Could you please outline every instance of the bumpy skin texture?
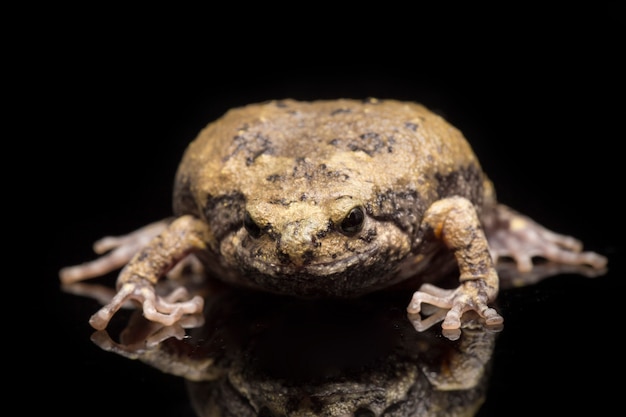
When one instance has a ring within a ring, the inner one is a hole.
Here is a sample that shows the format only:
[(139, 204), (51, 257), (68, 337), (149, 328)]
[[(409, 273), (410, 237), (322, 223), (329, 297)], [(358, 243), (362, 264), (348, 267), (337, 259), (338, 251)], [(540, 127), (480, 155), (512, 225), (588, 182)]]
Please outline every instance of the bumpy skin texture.
[(175, 220), (163, 226), (147, 245), (136, 243), (148, 234), (140, 231), (111, 253), (112, 261), (101, 260), (99, 269), (89, 264), (62, 270), (62, 280), (69, 283), (106, 272), (129, 261), (118, 277), (118, 296), (91, 319), (95, 328), (102, 328), (128, 298), (141, 302), (147, 318), (164, 323), (173, 323), (183, 315), (200, 311), (203, 303), (198, 297), (186, 302), (182, 293), (168, 301), (154, 295), (154, 284), (190, 253), (200, 259), (208, 276), (253, 289), (303, 297), (345, 297), (356, 296), (411, 281), (419, 285), (420, 279), (459, 268), (460, 287), (446, 290), (427, 283), (416, 292), (407, 310), (413, 314), (420, 313), (423, 302), (448, 309), (443, 328), (459, 328), (462, 313), (473, 309), (490, 324), (499, 324), (504, 319), (489, 305), (498, 294), (498, 277), (493, 263), (501, 256), (512, 257), (522, 270), (532, 269), (532, 257), (541, 256), (556, 262), (604, 267), (607, 259), (594, 253), (582, 252), (578, 240), (551, 232), (529, 219), (496, 202), (493, 187), (461, 132), (420, 104), (388, 100), (345, 100), (304, 102), (289, 100), (273, 101), (230, 110), (223, 117), (207, 126), (187, 148), (177, 171), (174, 194)]

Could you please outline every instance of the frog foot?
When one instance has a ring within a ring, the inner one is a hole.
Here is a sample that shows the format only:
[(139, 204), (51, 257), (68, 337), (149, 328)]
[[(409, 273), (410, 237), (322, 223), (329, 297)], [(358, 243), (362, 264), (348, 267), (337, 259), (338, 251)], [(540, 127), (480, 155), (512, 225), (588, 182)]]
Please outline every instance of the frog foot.
[[(415, 292), (407, 308), (407, 312), (412, 315), (419, 314), (422, 310), (422, 303), (428, 304), (448, 310), (442, 323), (442, 328), (447, 330), (454, 329), (459, 329), (461, 326), (461, 318), (466, 311), (474, 311), (485, 320), (485, 324), (489, 326), (497, 326), (503, 324), (503, 318), (499, 315), (495, 309), (489, 307), (487, 303), (489, 299), (487, 292), (483, 289), (484, 285), (480, 280), (464, 281), (457, 289), (443, 289), (427, 283), (423, 284), (418, 291)], [(440, 321), (443, 314), (439, 313), (435, 320)], [(423, 324), (430, 324), (428, 327), (435, 323), (428, 321)]]
[(501, 258), (510, 258), (514, 260), (519, 271), (526, 272), (533, 270), (533, 257), (540, 257), (560, 264), (573, 265), (587, 265), (597, 269), (603, 269), (607, 263), (607, 258), (594, 252), (582, 251), (582, 243), (573, 237), (559, 234), (547, 229), (530, 218), (518, 213), (504, 205), (498, 205), (492, 214), (485, 220), (485, 232), (488, 239), (491, 257), (495, 263)]
[(162, 232), (170, 222), (169, 218), (160, 221), (152, 223), (125, 235), (119, 236), (107, 236), (100, 239), (94, 243), (93, 248), (95, 253), (102, 256), (92, 261), (77, 265), (62, 268), (59, 272), (60, 279), (63, 284), (68, 284), (104, 275), (122, 267), (131, 260), (133, 256), (151, 240), (155, 236)]
[(187, 290), (181, 286), (166, 296), (157, 295), (153, 283), (138, 277), (134, 277), (120, 284), (116, 294), (111, 301), (91, 317), (89, 321), (90, 325), (97, 330), (102, 330), (106, 328), (113, 315), (130, 300), (134, 300), (142, 305), (143, 314), (148, 320), (170, 326), (179, 321), (184, 315), (201, 313), (203, 309), (204, 301), (201, 296), (195, 296), (190, 299)]

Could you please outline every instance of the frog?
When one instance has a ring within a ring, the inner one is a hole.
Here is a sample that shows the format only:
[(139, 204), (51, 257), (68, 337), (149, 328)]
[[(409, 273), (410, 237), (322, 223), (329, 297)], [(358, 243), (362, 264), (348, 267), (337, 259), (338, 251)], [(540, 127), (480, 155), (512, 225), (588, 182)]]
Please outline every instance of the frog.
[[(248, 104), (230, 109), (204, 127), (185, 149), (176, 171), (172, 197), (173, 215), (123, 236), (107, 236), (93, 246), (99, 258), (60, 269), (60, 279), (64, 286), (119, 270), (115, 296), (88, 320), (95, 329), (105, 329), (116, 312), (129, 302), (139, 305), (147, 319), (167, 325), (202, 311), (204, 299), (177, 287), (167, 294), (156, 293), (155, 286), (162, 278), (175, 280), (177, 269), (200, 268), (208, 277), (235, 287), (304, 299), (351, 298), (396, 288), (409, 288), (412, 295), (406, 307), (407, 314), (421, 315), (429, 305), (446, 311), (440, 323), (443, 329), (460, 329), (464, 313), (475, 312), (487, 325), (501, 326), (504, 319), (494, 306), (500, 288), (496, 265), (503, 260), (512, 260), (519, 271), (532, 271), (539, 259), (563, 265), (584, 265), (594, 270), (606, 269), (607, 256), (583, 249), (582, 241), (569, 235), (557, 233), (499, 201), (494, 187), (465, 135), (442, 116), (418, 102), (393, 99), (353, 98), (302, 100), (286, 98)], [(451, 273), (457, 277), (453, 286), (438, 285), (438, 277)]]

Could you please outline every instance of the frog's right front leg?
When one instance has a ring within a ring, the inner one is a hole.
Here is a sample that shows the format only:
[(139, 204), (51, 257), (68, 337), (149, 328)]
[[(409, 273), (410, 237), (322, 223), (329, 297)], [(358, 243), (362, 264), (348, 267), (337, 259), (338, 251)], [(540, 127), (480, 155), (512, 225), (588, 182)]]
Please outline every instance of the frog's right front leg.
[(149, 320), (168, 325), (175, 323), (185, 314), (195, 314), (201, 312), (203, 308), (203, 298), (195, 295), (191, 300), (181, 301), (186, 298), (186, 293), (182, 293), (173, 299), (166, 299), (155, 294), (155, 284), (180, 261), (191, 253), (202, 251), (215, 244), (213, 236), (207, 224), (191, 216), (187, 215), (178, 218), (166, 227), (162, 232), (151, 239), (130, 261), (122, 270), (117, 280), (117, 293), (111, 301), (90, 318), (90, 323), (95, 329), (102, 330), (106, 327), (114, 314), (129, 300), (134, 300), (142, 304), (144, 316)]

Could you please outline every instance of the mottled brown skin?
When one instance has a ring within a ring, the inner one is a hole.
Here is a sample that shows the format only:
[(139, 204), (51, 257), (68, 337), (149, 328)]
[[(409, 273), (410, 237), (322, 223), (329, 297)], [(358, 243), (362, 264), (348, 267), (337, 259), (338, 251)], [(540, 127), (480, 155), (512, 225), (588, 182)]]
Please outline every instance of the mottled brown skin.
[[(300, 102), (289, 100), (273, 101), (230, 110), (223, 117), (208, 125), (187, 148), (177, 171), (174, 194), (175, 219), (145, 246), (136, 245), (130, 252), (137, 252), (120, 274), (118, 297), (91, 319), (95, 328), (103, 328), (125, 299), (142, 301), (145, 316), (164, 323), (176, 321), (181, 315), (201, 310), (202, 300), (166, 303), (154, 295), (153, 285), (188, 254), (194, 253), (202, 262), (209, 276), (237, 285), (282, 294), (306, 297), (345, 297), (356, 296), (458, 267), (460, 282), (458, 289), (444, 290), (427, 283), (416, 293), (407, 310), (416, 315), (424, 302), (449, 309), (442, 327), (458, 329), (463, 312), (473, 309), (490, 324), (500, 324), (503, 318), (487, 305), (498, 295), (498, 278), (493, 262), (503, 255), (513, 257), (521, 268), (532, 268), (531, 256), (542, 256), (555, 261), (604, 267), (606, 259), (591, 252), (580, 252), (580, 243), (572, 238), (557, 235), (496, 202), (493, 187), (461, 132), (418, 103), (371, 99)], [(71, 276), (66, 281), (88, 278), (87, 267)], [(491, 247), (485, 232), (495, 237)]]

